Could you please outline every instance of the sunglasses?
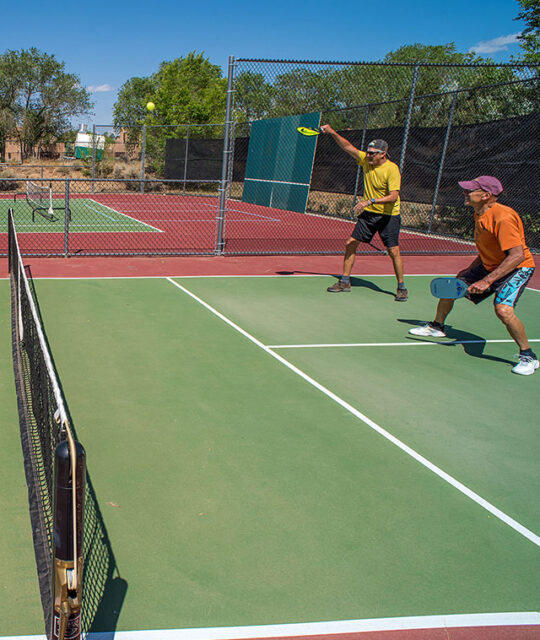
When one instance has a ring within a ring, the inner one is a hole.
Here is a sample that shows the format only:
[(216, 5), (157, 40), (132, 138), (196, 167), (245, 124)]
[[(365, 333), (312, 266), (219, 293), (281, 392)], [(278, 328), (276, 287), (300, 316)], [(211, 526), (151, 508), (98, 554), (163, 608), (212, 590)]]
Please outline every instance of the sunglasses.
[(369, 156), (375, 155), (381, 153), (385, 153), (382, 151), (368, 151), (367, 150), (366, 155)]
[(466, 194), (470, 194), (473, 193), (477, 191), (484, 191), (484, 190), (480, 188), (475, 188), (477, 189), (469, 190), (464, 190), (462, 191)]

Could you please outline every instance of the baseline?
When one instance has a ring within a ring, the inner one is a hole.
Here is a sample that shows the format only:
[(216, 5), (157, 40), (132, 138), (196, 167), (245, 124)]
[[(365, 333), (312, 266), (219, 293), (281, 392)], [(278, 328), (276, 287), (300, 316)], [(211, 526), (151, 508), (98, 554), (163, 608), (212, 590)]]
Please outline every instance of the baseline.
[[(322, 622), (228, 627), (147, 630), (135, 631), (91, 632), (86, 635), (87, 640), (245, 640), (255, 638), (283, 638), (329, 636), (353, 634), (367, 632), (378, 632), (459, 629), (510, 627), (528, 627), (540, 625), (540, 614), (536, 612), (512, 612), (508, 613), (461, 614), (354, 620), (346, 620)], [(45, 640), (45, 635), (0, 637), (0, 640)]]

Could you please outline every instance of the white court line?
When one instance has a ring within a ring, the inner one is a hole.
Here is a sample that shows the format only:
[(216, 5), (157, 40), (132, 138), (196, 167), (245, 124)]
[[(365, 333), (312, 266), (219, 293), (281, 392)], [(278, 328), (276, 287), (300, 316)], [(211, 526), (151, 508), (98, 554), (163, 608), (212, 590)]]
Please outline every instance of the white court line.
[(451, 476), (366, 416), (351, 405), (328, 389), (250, 334), (220, 312), (171, 278), (166, 278), (169, 282), (188, 295), (208, 310), (263, 350), (348, 411), (367, 425), (435, 474), (496, 517), (537, 546), (540, 547), (540, 537), (503, 512), (463, 484)]
[[(402, 631), (433, 629), (517, 626), (533, 626), (540, 625), (540, 614), (536, 612), (511, 612), (507, 613), (461, 614), (350, 620), (320, 622), (207, 628), (169, 629), (134, 631), (91, 632), (85, 637), (91, 640), (240, 640), (254, 638), (269, 638), (348, 634), (364, 632)], [(46, 640), (45, 635), (19, 636), (0, 637), (0, 640)]]
[[(450, 346), (464, 344), (510, 343), (516, 344), (513, 339), (499, 339), (485, 340), (479, 339), (477, 340), (458, 340), (447, 342), (431, 342), (414, 340), (410, 342), (365, 343), (332, 343), (296, 344), (266, 345), (271, 349), (304, 348), (321, 348), (358, 347), (415, 346)], [(529, 342), (540, 342), (540, 339), (529, 339)]]
[[(89, 200), (94, 203), (107, 209), (118, 215), (123, 216), (133, 221), (153, 229), (156, 231), (163, 233), (163, 230), (157, 228), (145, 223), (141, 223), (139, 220), (117, 210), (91, 198), (83, 198)], [(83, 204), (92, 210), (93, 209), (83, 202)], [(107, 217), (105, 214), (101, 214)]]

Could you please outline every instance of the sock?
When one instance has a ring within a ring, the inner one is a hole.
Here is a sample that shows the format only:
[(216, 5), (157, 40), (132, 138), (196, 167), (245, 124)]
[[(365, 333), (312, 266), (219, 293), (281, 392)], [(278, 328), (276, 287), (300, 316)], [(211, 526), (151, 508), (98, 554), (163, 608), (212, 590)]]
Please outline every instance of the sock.
[(432, 321), (431, 323), (430, 321), (430, 325), (435, 328), (439, 329), (443, 329), (444, 325), (443, 323), (440, 323), (436, 321)]
[(406, 288), (405, 284), (404, 282), (400, 282), (397, 287), (399, 291), (400, 290), (405, 290)]
[(531, 348), (529, 348), (525, 350), (520, 350), (520, 355), (523, 355), (531, 357), (534, 359), (537, 359), (537, 357), (535, 353), (533, 352)]
[(350, 282), (350, 276), (348, 276), (342, 275), (340, 279), (344, 284), (349, 284)]

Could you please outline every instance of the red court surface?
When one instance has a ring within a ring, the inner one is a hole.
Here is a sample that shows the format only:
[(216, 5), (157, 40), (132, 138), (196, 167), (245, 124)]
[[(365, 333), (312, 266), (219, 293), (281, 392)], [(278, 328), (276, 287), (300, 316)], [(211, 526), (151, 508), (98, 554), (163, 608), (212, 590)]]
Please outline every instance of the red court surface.
[[(32, 277), (72, 277), (76, 278), (101, 277), (145, 277), (231, 275), (322, 275), (337, 276), (341, 274), (342, 266), (342, 257), (337, 256), (278, 256), (222, 257), (218, 256), (206, 257), (91, 257), (50, 258), (34, 257), (26, 258), (24, 263), (31, 268)], [(472, 260), (472, 256), (407, 256), (403, 258), (405, 274), (453, 274), (468, 265)], [(390, 259), (385, 255), (358, 256), (352, 274), (359, 275), (385, 275), (393, 273)], [(540, 270), (537, 268), (529, 285), (532, 289), (540, 289)], [(0, 263), (2, 272), (7, 278), (7, 258), (1, 258)], [(540, 256), (535, 256), (536, 267), (540, 266)]]
[[(38, 218), (34, 233), (29, 231), (28, 225), (18, 228), (21, 253), (29, 255), (141, 255), (157, 254), (168, 255), (211, 255), (215, 253), (220, 214), (218, 198), (213, 196), (122, 193), (73, 193), (70, 197), (71, 222), (66, 236), (62, 219), (51, 225)], [(224, 216), (222, 244), (225, 253), (229, 255), (251, 254), (304, 253), (323, 254), (340, 253), (345, 241), (353, 230), (355, 221), (325, 215), (300, 213), (228, 199)], [(410, 229), (404, 226), (401, 231), (400, 244), (402, 251), (413, 254), (430, 253), (467, 253), (473, 249), (471, 242)], [(21, 197), (15, 205), (15, 220), (24, 222), (29, 213), (28, 206)], [(0, 253), (7, 252), (7, 238), (0, 233)], [(377, 249), (365, 244), (359, 250), (376, 254)], [(381, 247), (380, 241), (374, 241), (375, 245)]]

